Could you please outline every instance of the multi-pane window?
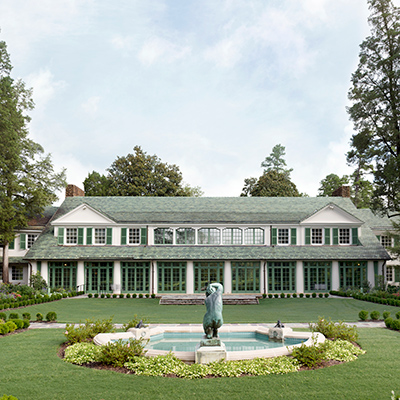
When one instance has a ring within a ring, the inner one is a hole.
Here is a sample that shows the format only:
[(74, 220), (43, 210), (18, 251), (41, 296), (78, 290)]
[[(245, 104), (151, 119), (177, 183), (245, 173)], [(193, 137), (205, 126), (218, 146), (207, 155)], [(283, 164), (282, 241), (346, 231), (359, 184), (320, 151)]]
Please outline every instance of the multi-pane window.
[(106, 229), (104, 228), (95, 228), (94, 231), (94, 243), (97, 244), (105, 244), (106, 242)]
[(27, 234), (27, 248), (31, 248), (36, 239), (37, 239), (38, 235), (36, 234)]
[(223, 244), (242, 244), (242, 230), (238, 228), (227, 228), (223, 230), (222, 234), (222, 238)]
[(260, 292), (260, 262), (232, 262), (232, 292)]
[(296, 289), (296, 271), (295, 262), (268, 262), (268, 292), (294, 292)]
[(279, 228), (277, 231), (277, 243), (280, 244), (289, 244), (289, 229), (287, 228)]
[(380, 239), (381, 241), (382, 246), (386, 248), (391, 247), (392, 247), (392, 238), (390, 236), (386, 236), (382, 235)]
[(195, 244), (195, 230), (192, 228), (180, 228), (176, 229), (176, 244)]
[(306, 292), (313, 291), (326, 291), (331, 289), (331, 262), (319, 262), (313, 261), (311, 262), (304, 262), (304, 289)]
[(77, 228), (66, 228), (66, 244), (77, 244), (78, 239), (78, 235)]
[(244, 232), (244, 240), (245, 244), (258, 245), (264, 244), (264, 230), (260, 228), (246, 228)]
[(200, 292), (204, 291), (207, 286), (210, 282), (218, 282), (223, 283), (223, 278), (224, 266), (223, 262), (194, 262), (194, 284), (195, 292)]
[(21, 266), (14, 266), (11, 268), (12, 274), (11, 272), (12, 278), (10, 279), (15, 280), (23, 280), (23, 267)]
[(154, 231), (154, 243), (157, 244), (173, 244), (173, 230), (170, 228), (156, 228)]
[(186, 262), (158, 262), (158, 292), (160, 293), (164, 292), (179, 293), (179, 292), (184, 293), (186, 290)]
[(219, 244), (220, 242), (220, 230), (216, 228), (202, 228), (198, 230), (198, 244)]
[(349, 244), (351, 243), (350, 234), (350, 229), (348, 228), (340, 228), (339, 231), (339, 244)]
[(128, 236), (129, 240), (129, 244), (140, 244), (140, 228), (129, 228), (129, 234)]
[(367, 262), (363, 261), (347, 261), (343, 262), (339, 262), (339, 271), (340, 287), (345, 289), (348, 288), (359, 288), (362, 286), (363, 282), (367, 280)]
[(311, 231), (311, 243), (314, 244), (322, 244), (323, 242), (323, 232), (322, 228), (312, 228)]
[(387, 266), (386, 271), (386, 278), (387, 282), (393, 282), (394, 280), (394, 268), (390, 266)]
[(49, 270), (49, 286), (52, 288), (76, 289), (77, 271), (77, 266), (75, 262), (50, 262), (48, 272)]
[(122, 288), (122, 292), (149, 292), (150, 262), (123, 262), (121, 266)]

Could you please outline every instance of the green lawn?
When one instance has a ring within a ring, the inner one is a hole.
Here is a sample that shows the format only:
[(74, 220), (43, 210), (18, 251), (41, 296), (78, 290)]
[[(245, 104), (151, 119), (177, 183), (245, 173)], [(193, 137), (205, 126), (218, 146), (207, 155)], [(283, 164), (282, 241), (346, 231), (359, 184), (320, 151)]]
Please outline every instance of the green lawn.
[[(124, 323), (131, 319), (135, 313), (141, 318), (146, 317), (150, 323), (201, 323), (205, 312), (205, 305), (168, 306), (158, 304), (158, 299), (64, 299), (62, 300), (19, 309), (12, 312), (18, 312), (21, 316), (23, 312), (29, 312), (33, 320), (39, 311), (45, 316), (49, 311), (56, 311), (59, 322), (70, 323), (77, 323), (88, 318), (102, 319), (114, 316), (114, 323)], [(261, 299), (259, 305), (228, 305), (224, 306), (223, 314), (225, 323), (270, 323), (275, 322), (279, 319), (283, 322), (314, 322), (321, 316), (337, 321), (341, 320), (349, 322), (357, 321), (359, 311), (364, 309), (370, 311), (377, 310), (382, 314), (385, 310), (390, 311), (393, 318), (400, 309), (399, 307), (385, 306), (349, 298), (283, 299)]]
[(63, 331), (58, 329), (32, 330), (15, 335), (0, 337), (0, 393), (14, 394), (20, 400), (73, 399), (94, 400), (141, 399), (190, 399), (194, 398), (237, 399), (314, 399), (318, 400), (329, 399), (390, 399), (390, 391), (394, 390), (400, 393), (400, 383), (398, 378), (400, 363), (400, 333), (380, 328), (360, 329), (360, 343), (367, 353), (354, 362), (314, 371), (306, 371), (278, 376), (206, 379), (193, 381), (171, 378), (142, 377), (120, 374), (114, 372), (93, 370), (65, 363), (56, 356), (58, 347), (64, 340)]

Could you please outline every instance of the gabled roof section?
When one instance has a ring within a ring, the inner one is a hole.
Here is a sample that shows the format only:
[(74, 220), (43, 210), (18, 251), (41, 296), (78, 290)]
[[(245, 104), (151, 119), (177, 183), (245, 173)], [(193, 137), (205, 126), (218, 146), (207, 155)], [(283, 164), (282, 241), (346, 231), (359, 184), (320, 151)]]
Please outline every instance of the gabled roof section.
[(93, 225), (116, 224), (112, 219), (85, 203), (83, 203), (65, 214), (53, 220), (50, 224), (55, 226), (64, 225)]
[(64, 216), (83, 204), (95, 210), (105, 217), (119, 224), (174, 224), (178, 223), (187, 224), (209, 224), (298, 224), (330, 204), (334, 205), (361, 220), (354, 205), (349, 198), (329, 197), (280, 197), (219, 197), (214, 198), (200, 197), (88, 197), (70, 197), (65, 199), (55, 216), (54, 221), (58, 221)]
[(310, 216), (301, 221), (301, 224), (320, 224), (329, 225), (333, 224), (338, 225), (356, 225), (360, 226), (364, 222), (347, 211), (344, 210), (332, 202), (321, 209), (315, 212)]

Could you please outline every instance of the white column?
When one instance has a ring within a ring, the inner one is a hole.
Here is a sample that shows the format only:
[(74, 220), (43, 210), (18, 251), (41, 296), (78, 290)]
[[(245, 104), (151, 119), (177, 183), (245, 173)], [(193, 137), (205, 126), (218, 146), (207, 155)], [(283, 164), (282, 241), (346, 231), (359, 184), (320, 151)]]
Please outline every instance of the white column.
[[(82, 261), (78, 261), (77, 268), (77, 286), (80, 287), (84, 288), (85, 281), (84, 274), (84, 262)], [(86, 288), (85, 288), (86, 290), (88, 289)]]
[[(374, 268), (374, 261), (368, 261), (367, 266), (367, 279), (371, 285), (372, 286), (374, 286), (375, 277)], [(379, 267), (378, 268), (379, 270)]]
[(42, 261), (41, 268), (41, 275), (45, 281), (49, 284), (48, 278), (49, 280), (48, 267), (48, 262), (46, 261)]
[(155, 294), (159, 293), (158, 292), (158, 283), (157, 285), (158, 279), (158, 266), (156, 261), (153, 261), (151, 264), (150, 275), (151, 275), (150, 280), (150, 292), (151, 292), (153, 288)]
[(120, 261), (114, 261), (113, 266), (113, 293), (117, 293), (117, 294), (121, 293), (121, 266)]
[(189, 294), (193, 294), (194, 292), (194, 270), (193, 261), (187, 261), (186, 280), (186, 293)]
[(224, 293), (232, 293), (232, 278), (231, 261), (225, 261), (224, 266)]
[(265, 261), (260, 261), (260, 293), (267, 293), (268, 291), (268, 286), (265, 278), (264, 277), (264, 273), (267, 267), (266, 265), (264, 269), (264, 267)]
[(337, 261), (333, 261), (332, 264), (332, 278), (331, 276), (332, 284), (332, 290), (338, 290), (340, 286), (339, 271), (339, 262)]
[(304, 293), (304, 275), (303, 262), (301, 261), (297, 261), (296, 264), (296, 292), (299, 293)]

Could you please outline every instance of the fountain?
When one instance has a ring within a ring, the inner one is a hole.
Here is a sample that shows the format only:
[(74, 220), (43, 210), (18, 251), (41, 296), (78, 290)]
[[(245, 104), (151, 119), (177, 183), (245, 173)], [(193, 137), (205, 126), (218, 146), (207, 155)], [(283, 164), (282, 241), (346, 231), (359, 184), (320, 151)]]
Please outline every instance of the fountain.
[(126, 332), (110, 333), (99, 333), (94, 339), (95, 344), (100, 345), (119, 340), (140, 339), (147, 339), (148, 343), (145, 348), (148, 356), (166, 355), (170, 352), (174, 353), (176, 357), (186, 362), (207, 363), (223, 359), (228, 360), (253, 359), (259, 357), (273, 357), (290, 354), (294, 348), (304, 344), (308, 346), (325, 341), (325, 337), (321, 333), (301, 332), (294, 332), (291, 328), (285, 327), (280, 321), (273, 327), (269, 328), (264, 325), (251, 324), (239, 325), (223, 325), (222, 310), (222, 298), (223, 286), (217, 282), (207, 286), (205, 303), (207, 310), (203, 320), (203, 325), (164, 325), (138, 326), (130, 329)]

